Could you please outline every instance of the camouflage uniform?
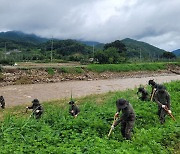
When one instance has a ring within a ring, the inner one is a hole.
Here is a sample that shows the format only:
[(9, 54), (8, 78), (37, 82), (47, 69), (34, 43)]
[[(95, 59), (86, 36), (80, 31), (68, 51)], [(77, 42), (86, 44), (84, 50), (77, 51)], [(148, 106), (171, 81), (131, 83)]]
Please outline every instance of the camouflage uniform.
[(34, 111), (32, 111), (34, 116), (35, 116), (36, 119), (39, 119), (41, 116), (43, 112), (43, 108), (39, 102), (39, 100), (37, 99), (35, 99), (32, 101), (33, 105), (29, 107), (27, 107), (27, 109), (31, 109)]
[(70, 114), (75, 117), (79, 114), (80, 110), (77, 106), (76, 106), (74, 101), (70, 101), (69, 104), (70, 104), (69, 111)]
[(1, 108), (4, 109), (5, 107), (5, 101), (3, 96), (0, 96), (0, 98)]
[(114, 128), (115, 127), (121, 122), (121, 133), (124, 138), (128, 140), (132, 139), (131, 138), (131, 133), (133, 129), (135, 121), (135, 113), (131, 104), (127, 101), (123, 99), (120, 99), (116, 101), (117, 111), (116, 115), (117, 114), (119, 114), (119, 113), (122, 109), (122, 114), (120, 118), (118, 118), (114, 124)]
[(170, 96), (169, 94), (162, 85), (159, 85), (154, 97), (154, 98), (158, 105), (158, 114), (160, 121), (160, 122), (162, 125), (165, 121), (165, 117), (167, 113), (167, 111), (165, 111), (162, 107), (162, 105), (166, 105), (169, 111), (170, 109)]
[(138, 98), (141, 99), (143, 101), (147, 101), (148, 99), (148, 93), (144, 88), (140, 87), (139, 89), (138, 87), (138, 91), (137, 94), (141, 93), (141, 97)]

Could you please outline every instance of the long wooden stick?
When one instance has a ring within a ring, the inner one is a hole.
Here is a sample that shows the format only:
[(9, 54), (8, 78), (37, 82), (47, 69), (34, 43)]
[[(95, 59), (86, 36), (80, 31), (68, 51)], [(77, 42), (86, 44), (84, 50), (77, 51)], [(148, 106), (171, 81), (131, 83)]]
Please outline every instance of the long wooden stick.
[[(108, 134), (108, 138), (111, 134), (113, 129), (112, 130), (112, 126)], [(114, 120), (112, 125), (114, 125), (116, 120), (116, 117), (114, 115)]]
[(150, 99), (152, 102), (156, 89), (154, 87), (153, 92)]
[(176, 121), (175, 117), (171, 114), (173, 113), (169, 113), (168, 110), (167, 105), (164, 109), (171, 117), (174, 121)]

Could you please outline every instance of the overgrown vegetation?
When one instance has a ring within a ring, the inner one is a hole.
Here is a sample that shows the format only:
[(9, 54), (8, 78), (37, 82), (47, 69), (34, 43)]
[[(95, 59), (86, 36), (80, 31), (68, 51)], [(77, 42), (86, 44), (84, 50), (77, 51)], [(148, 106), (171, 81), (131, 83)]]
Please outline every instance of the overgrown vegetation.
[[(119, 72), (136, 71), (152, 71), (163, 70), (167, 69), (167, 67), (169, 63), (136, 63), (137, 64), (133, 63), (135, 64), (105, 64), (101, 65), (95, 64), (88, 65), (87, 68), (92, 71), (99, 72), (103, 72), (107, 71), (114, 72)], [(170, 64), (174, 65), (179, 63), (170, 63)]]
[[(180, 81), (178, 81), (165, 84), (171, 96), (172, 111), (177, 121), (174, 122), (168, 115), (166, 118), (166, 122), (164, 125), (160, 125), (157, 115), (157, 107), (156, 103), (148, 102), (142, 102), (137, 99), (136, 92), (137, 89), (123, 92), (110, 92), (106, 94), (97, 95), (93, 95), (78, 99), (78, 104), (81, 110), (79, 116), (75, 119), (68, 114), (68, 100), (64, 100), (53, 102), (45, 102), (43, 105), (45, 109), (45, 112), (42, 118), (38, 121), (32, 118), (28, 118), (30, 114), (20, 113), (20, 111), (24, 112), (21, 107), (6, 109), (11, 111), (15, 110), (13, 115), (10, 114), (6, 115), (0, 126), (0, 143), (1, 153), (69, 153), (92, 153), (118, 153), (149, 153), (147, 154), (156, 153), (173, 153), (174, 148), (177, 148), (180, 143), (178, 139), (180, 135), (179, 126), (180, 121), (179, 117), (180, 109), (179, 105), (180, 97), (179, 93), (180, 89)], [(127, 141), (123, 140), (118, 127), (116, 128), (110, 138), (106, 138), (113, 120), (114, 113), (116, 112), (115, 101), (119, 98), (124, 98), (130, 101), (134, 108), (136, 113), (136, 122), (132, 141)], [(5, 111), (4, 114), (8, 112), (9, 111)], [(177, 151), (180, 149), (175, 149)]]
[(59, 73), (78, 73), (79, 74), (84, 72), (84, 70), (80, 67), (60, 67), (58, 70)]

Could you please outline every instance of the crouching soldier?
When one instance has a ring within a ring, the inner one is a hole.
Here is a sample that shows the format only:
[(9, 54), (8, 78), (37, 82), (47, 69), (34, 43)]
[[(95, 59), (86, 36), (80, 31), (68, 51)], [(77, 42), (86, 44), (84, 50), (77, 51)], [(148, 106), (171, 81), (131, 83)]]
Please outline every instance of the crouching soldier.
[(69, 113), (73, 116), (74, 116), (75, 119), (77, 116), (80, 112), (80, 110), (77, 106), (74, 101), (70, 101), (69, 104), (70, 105), (69, 109)]
[(154, 101), (154, 95), (157, 89), (158, 85), (154, 80), (149, 80), (148, 84), (151, 86), (152, 90), (151, 91), (150, 100), (153, 101)]
[(43, 112), (43, 108), (39, 102), (39, 100), (38, 99), (34, 99), (32, 102), (32, 106), (28, 107), (26, 107), (26, 110), (30, 109), (34, 110), (32, 111), (34, 116), (35, 116), (36, 119), (39, 119), (41, 116)]
[(165, 117), (168, 111), (169, 114), (171, 114), (170, 105), (170, 96), (168, 92), (166, 91), (164, 86), (163, 85), (159, 85), (157, 88), (157, 90), (154, 97), (155, 101), (158, 105), (158, 114), (160, 121), (161, 125), (162, 124), (165, 122)]
[(120, 118), (118, 118), (115, 122), (111, 127), (113, 130), (120, 122), (121, 124), (121, 133), (124, 138), (128, 140), (132, 139), (131, 138), (131, 134), (134, 126), (135, 120), (135, 113), (132, 106), (129, 102), (124, 99), (119, 99), (116, 101), (117, 113), (116, 112), (115, 117), (119, 117), (119, 112), (122, 110), (122, 114)]
[(3, 96), (0, 96), (0, 100), (1, 108), (4, 109), (5, 107), (5, 101)]
[(138, 98), (143, 101), (147, 101), (148, 99), (148, 93), (143, 87), (139, 87), (138, 89), (137, 96), (140, 92), (141, 93), (141, 97)]

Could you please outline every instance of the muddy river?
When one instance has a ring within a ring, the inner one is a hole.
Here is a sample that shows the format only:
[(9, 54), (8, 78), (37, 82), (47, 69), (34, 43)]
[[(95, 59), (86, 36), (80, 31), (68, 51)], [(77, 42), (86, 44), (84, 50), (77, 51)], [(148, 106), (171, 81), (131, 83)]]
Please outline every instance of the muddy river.
[(102, 80), (84, 81), (71, 81), (55, 83), (41, 84), (20, 85), (16, 85), (3, 87), (0, 88), (0, 95), (4, 96), (6, 102), (6, 106), (12, 106), (19, 105), (30, 102), (35, 98), (38, 98), (42, 103), (42, 101), (55, 100), (65, 98), (70, 98), (71, 92), (71, 88), (73, 93), (73, 97), (79, 97), (88, 95), (93, 94), (97, 94), (104, 93), (110, 91), (115, 91), (119, 90), (122, 91), (127, 89), (131, 89), (140, 85), (147, 85), (147, 84), (150, 79), (154, 79), (157, 83), (160, 83), (169, 82), (173, 80), (180, 80), (180, 75), (170, 74), (169, 75), (152, 77), (131, 78), (111, 79)]

